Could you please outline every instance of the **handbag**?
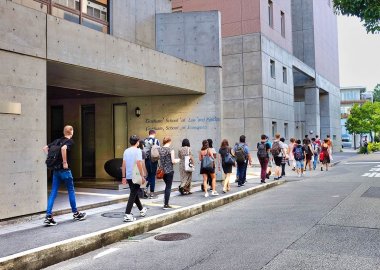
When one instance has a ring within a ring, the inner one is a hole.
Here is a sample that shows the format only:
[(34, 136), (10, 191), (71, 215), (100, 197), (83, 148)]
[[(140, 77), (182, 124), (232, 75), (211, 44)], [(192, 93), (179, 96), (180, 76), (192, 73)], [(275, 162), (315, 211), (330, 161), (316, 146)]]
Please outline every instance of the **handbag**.
[(322, 163), (324, 159), (324, 152), (321, 152), (319, 155), (319, 159)]
[(224, 159), (224, 163), (227, 165), (235, 165), (235, 160), (231, 153), (231, 149), (228, 149), (228, 151)]
[(185, 156), (185, 171), (188, 172), (194, 172), (195, 170), (195, 168), (192, 160), (190, 154), (190, 150), (188, 146), (187, 151), (187, 156)]
[(164, 175), (165, 174), (163, 169), (159, 167), (157, 170), (156, 174), (156, 178), (159, 179), (163, 179)]
[(132, 182), (135, 184), (142, 185), (142, 178), (139, 170), (137, 164), (137, 153), (136, 155), (134, 165), (132, 173)]
[(208, 171), (212, 171), (214, 167), (214, 158), (209, 155), (208, 156), (208, 152), (202, 159), (201, 166), (202, 169)]

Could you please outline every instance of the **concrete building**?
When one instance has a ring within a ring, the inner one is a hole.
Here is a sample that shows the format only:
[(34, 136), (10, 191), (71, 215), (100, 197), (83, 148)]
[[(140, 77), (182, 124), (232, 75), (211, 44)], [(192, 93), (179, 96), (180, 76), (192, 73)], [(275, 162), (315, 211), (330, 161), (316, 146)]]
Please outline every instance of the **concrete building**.
[[(2, 169), (0, 173), (0, 220), (45, 211), (47, 197), (47, 173), (41, 148), (48, 142), (61, 136), (64, 124), (73, 124), (75, 132), (72, 169), (75, 178), (110, 179), (104, 169), (105, 161), (121, 156), (127, 145), (128, 136), (135, 134), (145, 137), (149, 129), (158, 129), (158, 139), (171, 135), (176, 149), (184, 137), (189, 138), (195, 151), (200, 148), (202, 139), (211, 138), (218, 144), (223, 136), (234, 143), (242, 133), (248, 134), (248, 144), (253, 146), (262, 132), (271, 135), (278, 131), (287, 137), (302, 136), (309, 131), (340, 138), (339, 114), (339, 86), (337, 52), (336, 18), (328, 1), (310, 0), (276, 1), (254, 0), (246, 1), (174, 0), (0, 0), (0, 140)], [(201, 176), (194, 174), (195, 180)]]
[[(262, 133), (272, 136), (278, 131), (288, 139), (292, 136), (301, 137), (308, 133), (320, 134), (322, 138), (329, 134), (336, 140), (340, 139), (339, 116), (339, 77), (336, 17), (333, 12), (331, 1), (311, 0), (255, 0), (245, 1), (241, 0), (231, 1), (205, 0), (173, 0), (173, 12), (184, 12), (218, 10), (222, 15), (223, 109), (223, 136), (234, 142), (244, 129), (244, 133), (256, 137)], [(177, 56), (185, 59), (179, 51)], [(252, 146), (255, 139), (250, 138)]]

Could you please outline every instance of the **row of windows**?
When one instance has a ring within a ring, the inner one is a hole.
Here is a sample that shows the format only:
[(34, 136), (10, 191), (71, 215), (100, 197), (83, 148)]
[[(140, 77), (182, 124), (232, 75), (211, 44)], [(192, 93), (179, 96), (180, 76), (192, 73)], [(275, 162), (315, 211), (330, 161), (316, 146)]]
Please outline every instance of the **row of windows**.
[[(270, 27), (274, 28), (274, 23), (273, 6), (273, 2), (272, 0), (268, 0), (268, 13), (269, 23)], [(281, 34), (284, 38), (285, 36), (285, 14), (282, 10), (280, 13), (281, 23)]]
[[(288, 138), (289, 131), (289, 127), (288, 123), (284, 123), (284, 132), (283, 136), (284, 138)], [(272, 138), (274, 138), (276, 133), (277, 133), (277, 122), (272, 122)]]
[[(272, 78), (275, 79), (276, 77), (276, 71), (275, 62), (274, 60), (270, 60), (270, 73)], [(282, 73), (283, 79), (283, 83), (287, 84), (288, 80), (288, 74), (287, 69), (286, 67), (282, 67)]]
[(41, 3), (41, 7), (44, 6), (49, 14), (76, 23), (81, 24), (85, 26), (101, 32), (107, 33), (109, 32), (108, 25), (109, 9), (109, 5), (108, 0), (33, 0), (40, 3)]

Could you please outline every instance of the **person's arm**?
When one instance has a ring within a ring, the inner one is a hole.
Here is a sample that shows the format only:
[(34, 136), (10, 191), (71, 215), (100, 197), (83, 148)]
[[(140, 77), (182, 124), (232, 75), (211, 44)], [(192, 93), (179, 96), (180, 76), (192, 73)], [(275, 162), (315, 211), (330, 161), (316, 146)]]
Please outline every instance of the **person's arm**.
[(49, 148), (48, 145), (47, 145), (42, 148), (42, 149), (45, 154), (49, 154), (48, 153)]
[(250, 153), (249, 154), (249, 150), (247, 147), (245, 151), (247, 152), (247, 154), (248, 162), (251, 167), (252, 165), (252, 157)]
[(202, 149), (199, 154), (199, 161), (202, 161)]
[(171, 159), (173, 164), (177, 164), (180, 160), (175, 158), (175, 151), (173, 150), (171, 150), (170, 154), (171, 152)]
[(127, 184), (126, 177), (126, 164), (125, 160), (123, 160), (122, 165), (122, 184), (125, 185)]
[(221, 170), (221, 165), (220, 167), (221, 162), (221, 158), (222, 158), (220, 153), (219, 151), (218, 158), (218, 168), (220, 172)]
[(67, 156), (67, 145), (65, 145), (61, 147), (62, 161), (63, 167), (64, 169), (68, 169)]

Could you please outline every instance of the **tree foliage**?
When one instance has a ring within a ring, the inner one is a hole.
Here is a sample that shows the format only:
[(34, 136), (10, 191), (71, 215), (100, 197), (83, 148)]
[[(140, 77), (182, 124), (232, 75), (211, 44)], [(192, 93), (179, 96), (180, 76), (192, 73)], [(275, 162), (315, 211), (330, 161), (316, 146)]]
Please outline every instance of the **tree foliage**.
[(358, 17), (363, 22), (368, 34), (369, 33), (380, 33), (380, 0), (333, 0), (335, 11), (339, 14)]
[(371, 102), (367, 102), (360, 106), (356, 104), (351, 108), (350, 114), (346, 122), (346, 127), (349, 133), (354, 134), (352, 133), (360, 134), (369, 133), (372, 131), (376, 132), (380, 132), (380, 102), (376, 102), (372, 103)]
[(373, 91), (373, 100), (379, 102), (380, 102), (380, 84), (377, 84)]

